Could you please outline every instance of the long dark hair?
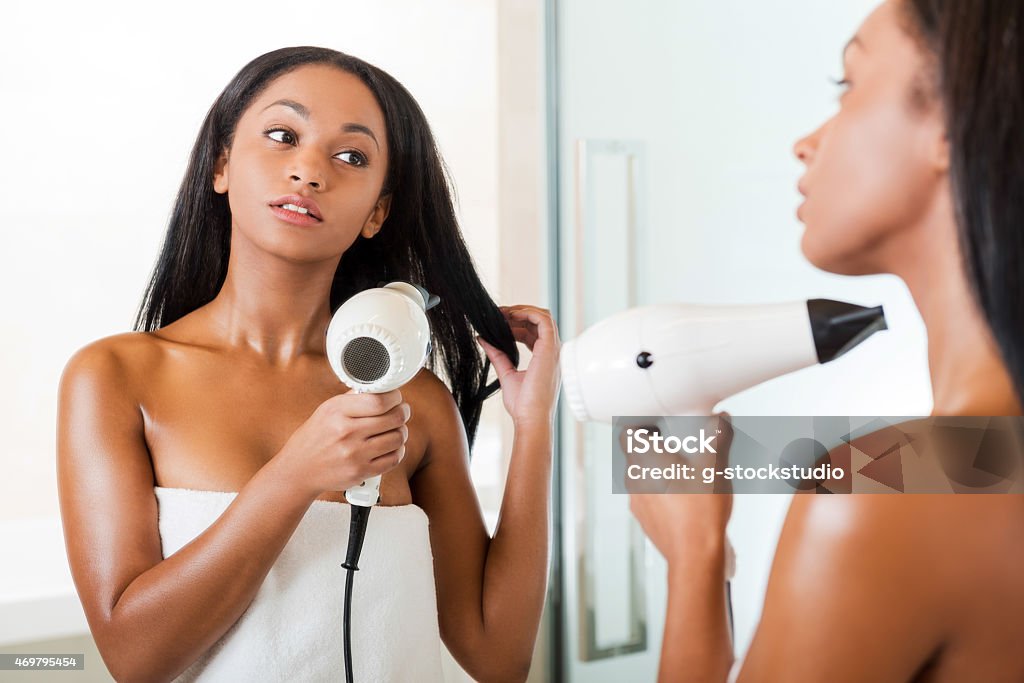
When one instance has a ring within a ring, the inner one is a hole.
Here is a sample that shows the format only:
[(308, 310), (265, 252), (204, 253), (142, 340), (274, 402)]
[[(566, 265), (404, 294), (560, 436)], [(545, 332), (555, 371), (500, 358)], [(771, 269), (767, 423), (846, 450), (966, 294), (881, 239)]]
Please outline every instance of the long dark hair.
[(951, 179), (961, 247), (966, 273), (1011, 375), (1019, 397), (1024, 397), (1024, 34), (1024, 3), (1019, 0), (902, 0), (911, 31), (934, 60), (935, 82), (944, 110), (951, 153)]
[(425, 116), (411, 94), (392, 76), (360, 59), (329, 49), (305, 46), (280, 49), (261, 55), (242, 68), (217, 98), (203, 122), (174, 205), (163, 246), (136, 317), (135, 331), (154, 331), (212, 301), (225, 281), (230, 247), (231, 215), (226, 195), (216, 194), (213, 188), (214, 165), (222, 151), (230, 147), (238, 121), (248, 106), (275, 78), (306, 64), (329, 64), (360, 78), (375, 96), (386, 122), (390, 159), (383, 191), (392, 195), (389, 214), (383, 229), (372, 239), (359, 237), (339, 261), (329, 297), (332, 312), (353, 294), (384, 281), (404, 280), (420, 284), (442, 301), (428, 312), (433, 338), (428, 367), (447, 379), (472, 446), (483, 401), (498, 389), (497, 381), (487, 384), (489, 363), (476, 346), (474, 330), (518, 364), (517, 346), (506, 321), (478, 277), (455, 218), (450, 181)]

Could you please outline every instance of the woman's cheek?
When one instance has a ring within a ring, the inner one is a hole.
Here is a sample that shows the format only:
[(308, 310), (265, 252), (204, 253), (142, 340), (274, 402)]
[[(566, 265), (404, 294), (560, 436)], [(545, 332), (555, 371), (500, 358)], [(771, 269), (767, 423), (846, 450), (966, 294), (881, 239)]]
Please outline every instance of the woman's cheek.
[(816, 158), (814, 183), (802, 214), (807, 227), (801, 243), (802, 250), (811, 263), (825, 270), (842, 274), (864, 274), (883, 270), (885, 265), (874, 260), (879, 245), (891, 233), (898, 230), (905, 208), (908, 185), (912, 180), (905, 153), (909, 138), (899, 133), (903, 123), (885, 111), (871, 111), (837, 118), (820, 147)]
[(820, 149), (815, 165), (813, 183), (800, 215), (806, 227), (801, 244), (803, 253), (813, 265), (830, 272), (845, 272), (854, 255), (870, 204), (870, 192), (854, 162), (848, 147), (841, 138), (833, 137)]

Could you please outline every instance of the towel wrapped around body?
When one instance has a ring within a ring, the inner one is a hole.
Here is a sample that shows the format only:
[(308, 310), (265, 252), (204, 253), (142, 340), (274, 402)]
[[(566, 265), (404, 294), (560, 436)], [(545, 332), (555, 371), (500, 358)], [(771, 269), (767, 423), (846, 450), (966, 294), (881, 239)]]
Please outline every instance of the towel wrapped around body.
[[(175, 681), (344, 681), (343, 626), (345, 570), (340, 566), (345, 559), (350, 517), (349, 504), (314, 501), (277, 559), (254, 598), (239, 620)], [(440, 683), (443, 679), (435, 586), (427, 516), (417, 505), (376, 506), (370, 515), (365, 540), (353, 586), (352, 627), (353, 672), (356, 681)], [(208, 528), (228, 507), (237, 493), (156, 487), (163, 557), (169, 557)]]

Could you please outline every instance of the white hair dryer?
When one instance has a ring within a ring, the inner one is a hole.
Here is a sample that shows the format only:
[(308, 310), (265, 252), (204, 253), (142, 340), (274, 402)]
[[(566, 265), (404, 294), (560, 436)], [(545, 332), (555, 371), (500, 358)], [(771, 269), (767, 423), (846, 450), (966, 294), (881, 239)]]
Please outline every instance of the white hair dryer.
[(710, 415), (716, 404), (725, 398), (764, 381), (817, 363), (824, 363), (839, 357), (879, 330), (887, 329), (883, 307), (869, 308), (838, 301), (819, 299), (798, 302), (752, 306), (703, 306), (684, 304), (654, 305), (627, 310), (599, 322), (562, 346), (560, 363), (566, 400), (576, 420), (610, 422), (615, 415)]
[[(430, 352), (430, 330), (426, 312), (439, 302), (439, 298), (414, 285), (404, 282), (393, 282), (382, 287), (365, 290), (349, 298), (337, 309), (327, 329), (326, 346), (329, 363), (341, 381), (358, 393), (383, 393), (400, 387), (412, 378), (424, 364)], [(346, 491), (345, 496), (350, 504), (372, 507), (378, 501), (380, 480), (379, 474)]]
[[(430, 331), (426, 310), (439, 303), (439, 299), (422, 288), (405, 282), (393, 282), (383, 286), (362, 291), (345, 301), (333, 315), (326, 333), (326, 352), (330, 365), (341, 381), (358, 393), (382, 393), (399, 388), (412, 378), (424, 364), (430, 352)], [(345, 496), (350, 505), (350, 526), (346, 559), (342, 566), (347, 570), (343, 614), (343, 643), (346, 681), (353, 681), (353, 660), (351, 648), (351, 619), (353, 575), (357, 570), (370, 510), (378, 502), (381, 476), (377, 475), (347, 490)]]

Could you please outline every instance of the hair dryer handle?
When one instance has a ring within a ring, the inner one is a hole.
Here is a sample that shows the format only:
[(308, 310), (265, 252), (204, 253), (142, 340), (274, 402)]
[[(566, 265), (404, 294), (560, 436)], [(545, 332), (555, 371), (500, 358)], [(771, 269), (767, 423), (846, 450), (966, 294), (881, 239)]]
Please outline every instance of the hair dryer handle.
[[(372, 507), (379, 501), (379, 492), (382, 475), (376, 475), (365, 480), (358, 485), (347, 489), (345, 493), (345, 498), (350, 504), (365, 507)], [(352, 390), (356, 393), (364, 393), (360, 388)]]
[(370, 507), (376, 504), (379, 499), (380, 484), (382, 475), (376, 475), (345, 491), (345, 499), (351, 504), (366, 507)]

